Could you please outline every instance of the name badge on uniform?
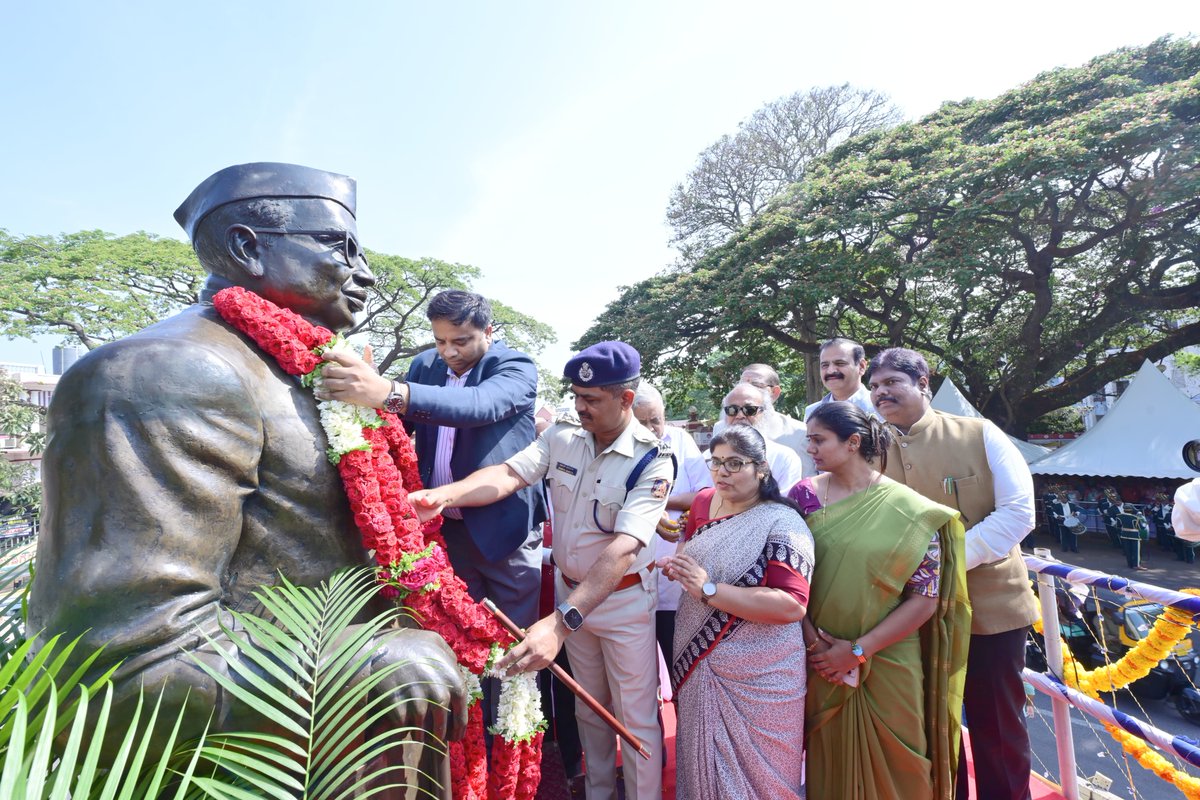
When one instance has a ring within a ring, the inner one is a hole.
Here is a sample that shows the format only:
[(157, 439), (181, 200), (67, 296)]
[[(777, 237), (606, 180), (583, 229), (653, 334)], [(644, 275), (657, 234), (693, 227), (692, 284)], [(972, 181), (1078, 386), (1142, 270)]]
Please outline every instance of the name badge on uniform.
[(577, 475), (577, 468), (565, 464), (561, 462), (556, 462), (556, 469), (563, 472), (573, 476)]
[(668, 497), (670, 489), (670, 482), (665, 479), (656, 479), (652, 485), (652, 496), (657, 499), (663, 499)]

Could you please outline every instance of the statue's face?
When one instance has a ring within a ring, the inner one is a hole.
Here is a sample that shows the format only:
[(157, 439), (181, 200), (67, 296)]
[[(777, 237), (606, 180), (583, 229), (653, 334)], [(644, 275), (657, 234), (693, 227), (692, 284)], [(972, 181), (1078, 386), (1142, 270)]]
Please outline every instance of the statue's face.
[[(286, 228), (290, 231), (306, 231), (306, 233), (259, 233), (261, 245), (256, 251), (264, 274), (250, 288), (276, 304), (290, 309), (312, 322), (336, 331), (350, 327), (354, 321), (354, 314), (365, 307), (368, 287), (374, 285), (375, 279), (357, 242), (357, 230), (354, 218), (344, 207), (331, 200), (294, 200), (294, 216)], [(350, 237), (350, 254), (346, 253), (346, 234)]]

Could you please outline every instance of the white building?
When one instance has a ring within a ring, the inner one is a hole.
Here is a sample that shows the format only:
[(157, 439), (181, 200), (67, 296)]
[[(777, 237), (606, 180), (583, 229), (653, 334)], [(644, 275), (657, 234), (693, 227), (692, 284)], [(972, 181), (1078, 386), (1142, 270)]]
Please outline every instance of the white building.
[[(48, 373), (40, 365), (35, 365), (0, 361), (0, 369), (20, 383), (25, 392), (25, 400), (44, 409), (48, 407), (55, 388), (61, 375)], [(28, 447), (19, 435), (11, 431), (0, 431), (0, 456), (12, 463), (28, 463), (40, 473), (41, 454), (31, 454)]]

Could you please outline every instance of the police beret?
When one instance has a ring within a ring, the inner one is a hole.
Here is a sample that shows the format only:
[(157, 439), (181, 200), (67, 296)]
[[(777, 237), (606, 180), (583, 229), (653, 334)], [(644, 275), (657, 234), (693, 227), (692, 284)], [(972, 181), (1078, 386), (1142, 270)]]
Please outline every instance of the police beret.
[(640, 355), (637, 350), (627, 344), (617, 341), (606, 341), (589, 346), (568, 361), (564, 369), (564, 375), (572, 384), (580, 386), (604, 386), (622, 383), (640, 376)]
[(259, 162), (228, 167), (213, 174), (194, 189), (173, 215), (191, 239), (200, 221), (221, 206), (234, 202), (262, 198), (298, 198), (331, 200), (343, 206), (354, 216), (355, 208), (356, 182), (353, 178), (308, 167), (283, 163)]

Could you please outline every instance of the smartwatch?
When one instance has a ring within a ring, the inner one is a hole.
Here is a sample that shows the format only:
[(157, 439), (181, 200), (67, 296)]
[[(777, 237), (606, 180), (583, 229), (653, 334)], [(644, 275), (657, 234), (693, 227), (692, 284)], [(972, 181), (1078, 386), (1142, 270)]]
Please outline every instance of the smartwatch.
[(867, 659), (864, 654), (864, 650), (858, 642), (855, 642), (851, 644), (850, 650), (851, 654), (855, 656), (860, 664), (865, 664)]
[(703, 604), (708, 605), (717, 592), (717, 586), (713, 581), (708, 581), (703, 584), (701, 588), (701, 601)]
[(391, 391), (384, 400), (383, 409), (387, 412), (401, 416), (404, 412), (407, 404), (404, 396), (400, 390), (400, 382), (393, 379)]
[(584, 618), (580, 611), (575, 607), (564, 600), (556, 609), (560, 615), (565, 626), (571, 631), (576, 631), (584, 624)]

